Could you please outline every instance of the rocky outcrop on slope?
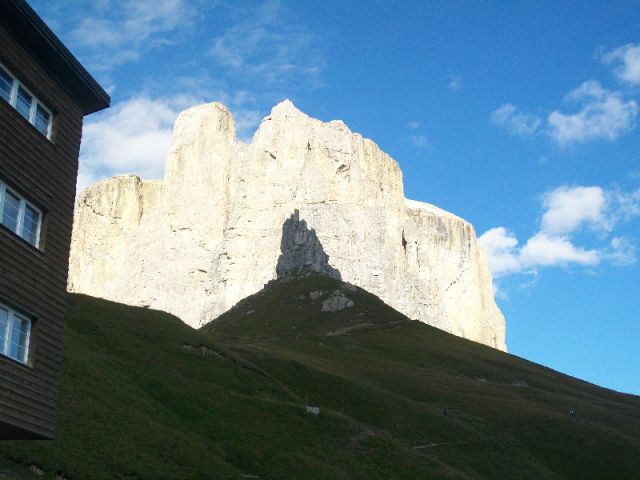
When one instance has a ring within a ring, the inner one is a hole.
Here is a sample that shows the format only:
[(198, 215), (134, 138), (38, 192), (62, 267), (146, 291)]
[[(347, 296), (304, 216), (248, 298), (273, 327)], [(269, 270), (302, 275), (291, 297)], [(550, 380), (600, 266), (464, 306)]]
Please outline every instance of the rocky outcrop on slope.
[(223, 105), (216, 103), (193, 107), (181, 113), (174, 126), (174, 136), (162, 181), (144, 181), (133, 175), (118, 176), (97, 183), (80, 194), (74, 224), (68, 289), (133, 305), (145, 305), (173, 313), (195, 328), (207, 323), (280, 274), (286, 275), (301, 267), (322, 272), (367, 289), (404, 314), (447, 331), (504, 350), (505, 346), (505, 321), (495, 303), (486, 258), (469, 223), (434, 206), (404, 199), (401, 171), (397, 163), (370, 140), (351, 132), (342, 121), (320, 122), (297, 110), (292, 103), (286, 100), (273, 108), (248, 145), (236, 140), (234, 119)]

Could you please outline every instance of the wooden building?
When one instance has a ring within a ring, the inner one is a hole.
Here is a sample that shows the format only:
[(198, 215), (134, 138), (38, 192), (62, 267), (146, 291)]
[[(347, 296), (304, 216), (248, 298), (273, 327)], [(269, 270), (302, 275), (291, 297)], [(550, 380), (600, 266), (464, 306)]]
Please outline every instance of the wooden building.
[(24, 0), (0, 0), (0, 439), (27, 439), (50, 438), (54, 436), (63, 332), (69, 252), (83, 117), (109, 106), (109, 96)]

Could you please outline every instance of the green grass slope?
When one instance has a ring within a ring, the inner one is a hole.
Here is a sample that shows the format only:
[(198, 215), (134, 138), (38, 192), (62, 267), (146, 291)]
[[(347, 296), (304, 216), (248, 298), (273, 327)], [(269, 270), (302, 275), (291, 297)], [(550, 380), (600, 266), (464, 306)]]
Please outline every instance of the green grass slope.
[[(197, 332), (170, 315), (72, 294), (67, 315), (57, 439), (38, 442), (5, 442), (0, 445), (0, 478), (139, 479), (259, 478), (264, 479), (386, 479), (391, 478), (508, 479), (637, 479), (640, 471), (640, 399), (594, 386), (507, 354), (450, 335), (402, 316), (372, 295), (323, 276), (288, 282), (275, 282)], [(330, 293), (340, 287), (355, 305), (336, 313), (321, 312), (321, 305)], [(319, 415), (304, 412), (306, 406), (320, 407)]]

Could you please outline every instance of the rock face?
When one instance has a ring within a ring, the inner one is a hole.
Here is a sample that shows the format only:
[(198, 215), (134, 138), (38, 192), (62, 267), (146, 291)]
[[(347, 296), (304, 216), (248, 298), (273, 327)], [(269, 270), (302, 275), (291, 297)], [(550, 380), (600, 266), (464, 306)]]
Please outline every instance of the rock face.
[(404, 314), (460, 336), (505, 350), (505, 321), (494, 301), (491, 279), (484, 252), (478, 247), (471, 224), (434, 206), (404, 199), (401, 171), (397, 163), (370, 140), (351, 132), (341, 120), (324, 123), (299, 112), (290, 101), (281, 102), (262, 122), (249, 146), (236, 140), (234, 119), (224, 106), (216, 103), (197, 106), (182, 112), (175, 123), (173, 142), (167, 158), (164, 181), (144, 181), (133, 175), (119, 176), (97, 183), (80, 194), (74, 224), (68, 289), (133, 305), (143, 305), (173, 313), (195, 328), (207, 323), (278, 276), (296, 273), (306, 268), (332, 275), (368, 290)]
[(282, 229), (281, 246), (281, 253), (276, 266), (276, 274), (278, 278), (295, 277), (309, 272), (314, 273), (321, 273), (341, 280), (341, 273), (329, 265), (329, 257), (324, 251), (321, 243), (313, 229), (309, 230), (304, 220), (300, 220), (299, 211), (295, 210), (289, 219), (285, 221)]

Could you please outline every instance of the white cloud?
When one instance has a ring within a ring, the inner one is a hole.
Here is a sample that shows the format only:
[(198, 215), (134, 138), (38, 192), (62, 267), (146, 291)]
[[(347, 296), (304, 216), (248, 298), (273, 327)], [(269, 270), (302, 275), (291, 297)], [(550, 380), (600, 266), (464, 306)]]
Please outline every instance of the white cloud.
[(410, 135), (408, 138), (412, 145), (419, 148), (427, 147), (429, 145), (428, 138), (424, 135)]
[(153, 99), (146, 97), (135, 97), (112, 107), (101, 116), (86, 123), (83, 130), (83, 138), (80, 161), (79, 189), (100, 178), (123, 173), (135, 173), (146, 178), (157, 178), (162, 176), (165, 156), (170, 145), (172, 134), (172, 126), (180, 107), (186, 106), (182, 102), (171, 99)]
[(604, 89), (597, 81), (589, 80), (567, 95), (566, 101), (577, 104), (580, 109), (577, 113), (565, 114), (556, 109), (548, 116), (549, 136), (562, 147), (597, 139), (614, 140), (624, 133), (631, 130), (635, 127), (635, 120), (638, 113), (638, 107), (635, 100), (625, 100), (620, 93)]
[(517, 250), (518, 241), (514, 234), (503, 227), (495, 227), (486, 232), (478, 238), (478, 242), (486, 250), (491, 271), (496, 278), (506, 274), (519, 271), (521, 268)]
[(617, 205), (616, 209), (619, 217), (623, 220), (627, 220), (634, 217), (640, 216), (640, 189), (628, 193), (617, 190), (614, 191), (610, 194), (611, 202)]
[(403, 143), (407, 143), (415, 147), (420, 148), (426, 148), (430, 146), (430, 143), (427, 135), (422, 131), (423, 123), (419, 121), (415, 120), (407, 123), (407, 126), (412, 132), (405, 136), (400, 138)]
[(600, 260), (600, 253), (595, 250), (589, 250), (574, 246), (568, 237), (562, 236), (549, 235), (543, 232), (539, 232), (528, 240), (519, 253), (520, 262), (523, 268), (533, 268), (543, 266), (562, 266), (574, 263), (582, 265), (596, 265)]
[(456, 75), (452, 75), (449, 77), (449, 81), (448, 86), (451, 91), (459, 91), (462, 86), (462, 84), (461, 77)]
[(249, 143), (253, 134), (254, 134), (257, 127), (264, 116), (262, 113), (257, 110), (245, 109), (238, 109), (233, 111), (236, 125), (237, 136), (239, 140)]
[(605, 64), (614, 64), (614, 73), (619, 80), (632, 85), (636, 85), (640, 84), (640, 44), (628, 44), (619, 47), (603, 55), (601, 60)]
[(540, 267), (563, 266), (573, 264), (594, 266), (600, 262), (602, 254), (597, 250), (589, 250), (575, 246), (567, 236), (557, 236), (539, 232), (527, 240), (525, 244), (521, 247), (514, 234), (503, 227), (497, 227), (489, 230), (479, 237), (478, 241), (487, 253), (489, 264), (494, 278), (500, 278), (510, 274), (521, 273), (535, 274)]
[(132, 44), (139, 45), (156, 39), (151, 38), (156, 34), (171, 32), (187, 26), (190, 12), (189, 4), (183, 0), (156, 0), (152, 2), (144, 0), (129, 0), (127, 1), (114, 1), (106, 2), (109, 7), (97, 9), (93, 15), (86, 16), (70, 34), (71, 39), (82, 46), (96, 48), (109, 48)]
[[(591, 248), (577, 246), (571, 236), (587, 226), (604, 234), (610, 232), (617, 223), (640, 215), (640, 190), (629, 193), (614, 191), (608, 191), (596, 186), (580, 186), (572, 187), (562, 186), (542, 196), (542, 204), (544, 208), (540, 223), (540, 229), (521, 246), (515, 235), (504, 227), (496, 227), (489, 230), (478, 238), (478, 242), (486, 250), (491, 270), (495, 278), (499, 278), (516, 273), (536, 274), (540, 268), (559, 266), (564, 267), (572, 265), (593, 267), (604, 261), (619, 265), (630, 265), (636, 261), (635, 248), (631, 240), (619, 236), (613, 237), (608, 245), (597, 245)], [(603, 240), (596, 238), (596, 243)]]
[(105, 18), (99, 18), (90, 16), (83, 19), (76, 29), (71, 32), (70, 36), (73, 42), (89, 47), (99, 47), (121, 45), (124, 39), (130, 37), (127, 35), (120, 36), (118, 30), (114, 28), (113, 23)]
[(514, 135), (525, 136), (530, 136), (535, 134), (539, 129), (541, 122), (540, 118), (534, 115), (521, 113), (514, 105), (508, 103), (503, 105), (492, 113), (490, 117), (491, 122), (504, 128)]
[[(162, 98), (152, 98), (142, 94), (116, 104), (102, 113), (92, 117), (84, 124), (77, 192), (82, 190), (97, 180), (119, 174), (134, 173), (143, 178), (162, 178), (164, 173), (165, 158), (171, 144), (173, 124), (180, 111), (203, 102), (202, 98), (184, 95)], [(258, 111), (239, 107), (234, 112), (238, 137), (246, 140), (255, 129), (262, 117)]]
[(193, 25), (197, 19), (194, 2), (186, 0), (156, 0), (152, 2), (145, 0), (98, 0), (90, 2), (75, 0), (68, 0), (64, 2), (45, 2), (40, 9), (47, 19), (57, 26), (57, 30), (64, 34), (64, 39), (89, 67), (93, 71), (104, 74), (123, 64), (139, 60), (144, 52), (161, 45), (176, 43), (191, 33)]
[(324, 59), (317, 47), (317, 38), (304, 27), (287, 18), (285, 9), (278, 1), (267, 1), (256, 9), (248, 14), (246, 19), (225, 30), (222, 34), (214, 39), (209, 53), (219, 65), (232, 71), (241, 72), (243, 77), (249, 77), (271, 85), (299, 86), (301, 82), (308, 87), (317, 87), (321, 85), (321, 74), (324, 64)]
[(597, 228), (608, 229), (607, 221), (603, 215), (606, 204), (605, 191), (597, 186), (585, 187), (581, 186), (575, 187), (562, 186), (548, 193), (543, 198), (543, 205), (546, 210), (541, 221), (542, 230), (547, 233), (555, 235), (562, 234), (569, 234), (585, 224), (589, 224)]
[[(605, 89), (597, 80), (588, 80), (565, 96), (564, 103), (575, 110), (568, 112), (558, 108), (554, 110), (547, 116), (543, 131), (562, 148), (594, 140), (607, 140), (612, 141), (635, 128), (639, 109), (636, 101), (621, 92)], [(631, 86), (640, 86), (640, 44), (629, 44), (619, 47), (607, 53), (598, 53), (603, 64), (613, 65), (613, 72), (619, 80)], [(514, 135), (529, 136), (537, 132), (543, 122), (537, 116), (521, 113), (513, 104), (505, 103), (491, 114), (491, 121), (505, 128)]]
[(622, 237), (614, 237), (611, 241), (609, 250), (605, 253), (606, 259), (617, 265), (633, 265), (638, 260), (635, 253), (636, 249), (635, 246), (629, 239)]

